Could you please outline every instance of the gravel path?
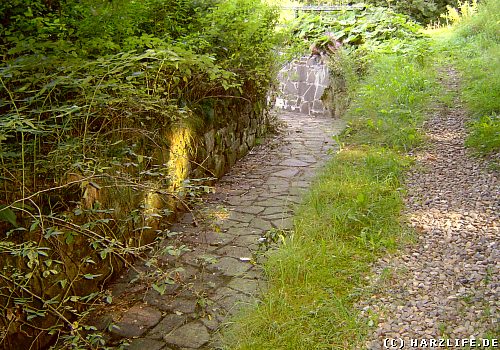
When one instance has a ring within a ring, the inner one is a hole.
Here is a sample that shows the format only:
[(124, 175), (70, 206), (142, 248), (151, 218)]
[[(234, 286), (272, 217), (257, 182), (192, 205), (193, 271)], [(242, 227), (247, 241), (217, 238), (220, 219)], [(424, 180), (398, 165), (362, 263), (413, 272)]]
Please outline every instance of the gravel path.
[[(464, 145), (466, 115), (460, 101), (456, 98), (452, 107), (438, 106), (425, 126), (429, 141), (425, 148), (416, 155), (417, 161), (413, 171), (408, 176), (407, 216), (409, 223), (418, 233), (417, 243), (396, 256), (387, 256), (376, 264), (372, 282), (375, 292), (370, 299), (362, 302), (360, 307), (365, 318), (378, 313), (371, 339), (365, 344), (368, 349), (392, 348), (385, 338), (396, 338), (397, 349), (401, 344), (401, 339), (405, 340), (406, 349), (439, 348), (439, 344), (421, 343), (412, 346), (410, 339), (433, 339), (448, 338), (452, 340), (464, 338), (482, 339), (487, 336), (498, 338), (500, 331), (500, 177), (498, 171), (488, 170), (487, 164), (470, 156)], [(458, 91), (458, 79), (454, 70), (447, 70), (443, 85), (454, 92)]]

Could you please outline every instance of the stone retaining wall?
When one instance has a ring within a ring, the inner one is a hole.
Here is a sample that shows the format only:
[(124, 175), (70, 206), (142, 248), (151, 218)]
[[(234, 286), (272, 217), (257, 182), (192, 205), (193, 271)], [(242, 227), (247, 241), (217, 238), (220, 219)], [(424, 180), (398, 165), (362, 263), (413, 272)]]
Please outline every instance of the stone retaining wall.
[(221, 177), (236, 161), (246, 155), (259, 139), (265, 135), (268, 123), (267, 116), (258, 108), (248, 107), (236, 118), (226, 123), (225, 126), (213, 126), (201, 135), (195, 136), (198, 142), (196, 155), (193, 159), (198, 166), (194, 165), (193, 170), (189, 173), (193, 178), (209, 175), (217, 177)]

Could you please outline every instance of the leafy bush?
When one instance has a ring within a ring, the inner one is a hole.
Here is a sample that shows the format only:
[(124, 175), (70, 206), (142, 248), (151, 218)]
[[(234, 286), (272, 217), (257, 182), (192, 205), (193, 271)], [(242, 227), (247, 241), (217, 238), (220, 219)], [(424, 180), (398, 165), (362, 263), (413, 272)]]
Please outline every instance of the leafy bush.
[[(367, 0), (365, 1), (357, 1), (359, 2), (376, 6), (381, 7), (389, 8), (398, 13), (408, 15), (414, 20), (422, 24), (427, 24), (438, 19), (440, 15), (445, 11), (447, 6), (457, 6), (457, 0), (407, 0), (403, 1), (387, 0)], [(319, 4), (323, 5), (352, 4), (352, 1), (338, 0), (307, 0), (306, 3), (315, 5)]]
[(379, 6), (383, 6), (391, 8), (396, 12), (408, 15), (415, 20), (423, 24), (427, 24), (438, 19), (440, 15), (445, 11), (447, 6), (456, 6), (458, 0), (411, 0), (403, 1), (381, 0), (368, 0), (365, 2)]
[[(80, 162), (89, 157), (102, 158), (100, 143), (104, 141), (100, 135), (105, 134), (106, 141), (112, 139), (109, 135), (123, 136), (120, 130), (145, 127), (161, 130), (176, 121), (188, 117), (195, 118), (191, 112), (197, 110), (198, 100), (209, 97), (207, 91), (217, 95), (238, 84), (233, 74), (222, 69), (210, 57), (172, 46), (171, 50), (150, 50), (140, 55), (127, 53), (103, 57), (97, 60), (85, 60), (68, 57), (62, 60), (56, 57), (48, 58), (41, 64), (36, 57), (25, 57), (17, 59), (12, 65), (5, 66), (0, 72), (4, 99), (0, 107), (4, 116), (1, 134), (0, 156), (4, 162), (3, 176), (16, 184), (12, 191), (4, 193), (6, 201), (21, 195), (14, 190), (39, 186), (44, 182), (32, 180), (47, 172), (43, 177), (47, 183), (60, 183), (64, 174), (76, 168), (83, 170)], [(31, 173), (30, 177), (22, 177), (17, 174), (29, 168)], [(54, 170), (54, 161), (60, 166), (60, 172)], [(68, 143), (76, 143), (69, 153)], [(62, 158), (58, 158), (61, 152), (66, 155)]]
[(394, 12), (388, 9), (375, 7), (368, 7), (365, 11), (358, 10), (346, 11), (341, 13), (327, 12), (315, 15), (309, 13), (305, 13), (298, 17), (294, 25), (294, 36), (300, 40), (310, 43), (324, 41), (326, 33), (330, 33), (335, 39), (346, 45), (358, 47), (368, 47), (372, 50), (382, 45), (389, 40), (399, 40), (402, 42), (407, 42), (412, 41), (423, 36), (419, 31), (421, 27), (406, 16)]
[(202, 31), (196, 34), (195, 39), (198, 43), (203, 43), (198, 47), (204, 52), (210, 52), (223, 67), (237, 73), (245, 83), (245, 90), (256, 94), (260, 99), (264, 97), (276, 72), (275, 70), (270, 70), (276, 60), (276, 53), (275, 48), (280, 41), (280, 37), (273, 31), (276, 25), (278, 13), (276, 8), (270, 7), (259, 1), (247, 0), (224, 0), (201, 20)]
[(103, 54), (108, 54), (135, 49), (145, 49), (155, 47), (161, 47), (181, 40), (185, 36), (201, 29), (199, 19), (205, 15), (217, 0), (202, 2), (190, 0), (147, 0), (138, 2), (129, 0), (117, 1), (82, 0), (53, 1), (33, 0), (16, 0), (0, 5), (0, 10), (3, 20), (0, 26), (2, 51), (7, 52), (9, 56), (30, 53), (70, 52), (74, 55), (96, 57)]

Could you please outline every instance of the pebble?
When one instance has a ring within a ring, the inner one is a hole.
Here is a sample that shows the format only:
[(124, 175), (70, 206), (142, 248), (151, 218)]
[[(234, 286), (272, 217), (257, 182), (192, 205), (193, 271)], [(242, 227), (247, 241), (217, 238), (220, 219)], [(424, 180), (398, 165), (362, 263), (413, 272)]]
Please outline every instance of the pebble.
[[(361, 316), (369, 315), (365, 310), (378, 314), (384, 313), (384, 323), (375, 324), (365, 344), (367, 349), (383, 349), (383, 339), (389, 334), (403, 338), (472, 337), (480, 338), (498, 328), (500, 291), (500, 188), (498, 172), (491, 169), (485, 161), (471, 157), (464, 145), (467, 117), (457, 100), (453, 107), (447, 108), (441, 106), (424, 126), (430, 142), (416, 154), (417, 164), (407, 177), (408, 194), (405, 214), (411, 227), (418, 233), (418, 243), (405, 248), (401, 254), (390, 259), (382, 259), (373, 266), (370, 289), (375, 286), (381, 294), (374, 298), (367, 297), (358, 303)], [(386, 269), (401, 271), (399, 276), (385, 286), (377, 277)], [(446, 73), (449, 87), (456, 88), (458, 80), (456, 71), (450, 69)]]

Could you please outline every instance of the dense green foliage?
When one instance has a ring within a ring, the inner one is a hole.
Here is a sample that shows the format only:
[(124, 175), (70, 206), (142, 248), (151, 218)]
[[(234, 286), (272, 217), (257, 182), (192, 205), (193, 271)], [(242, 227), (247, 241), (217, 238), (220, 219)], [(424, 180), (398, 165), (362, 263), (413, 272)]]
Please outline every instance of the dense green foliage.
[(16, 0), (0, 4), (0, 11), (3, 19), (1, 28), (2, 51), (12, 55), (50, 51), (71, 53), (80, 56), (94, 56), (131, 50), (165, 46), (178, 41), (193, 32), (201, 31), (200, 20), (215, 1), (201, 2), (186, 0), (179, 1), (165, 0), (128, 1), (100, 1), (94, 0), (74, 1)]
[(325, 40), (325, 33), (329, 32), (337, 40), (345, 44), (360, 46), (378, 46), (391, 40), (413, 40), (422, 36), (419, 32), (420, 25), (412, 21), (406, 16), (384, 8), (376, 7), (369, 7), (364, 10), (356, 9), (347, 11), (335, 12), (321, 12), (318, 14), (312, 14), (307, 12), (300, 15), (293, 24), (295, 37), (306, 40), (313, 41), (320, 41)]
[[(272, 9), (249, 0), (219, 1), (214, 8), (195, 1), (124, 1), (44, 2), (36, 1), (3, 4), (1, 10), (5, 18), (2, 28), (3, 50), (7, 54), (0, 70), (0, 110), (3, 114), (0, 144), (1, 173), (4, 183), (10, 182), (13, 186), (6, 187), (3, 199), (7, 204), (37, 190), (65, 181), (64, 175), (72, 171), (83, 173), (109, 166), (111, 160), (128, 164), (131, 155), (149, 148), (138, 143), (131, 130), (166, 130), (171, 123), (187, 120), (193, 125), (222, 122), (215, 117), (221, 109), (226, 109), (232, 104), (241, 105), (241, 99), (251, 103), (264, 101), (272, 77), (275, 13)], [(101, 149), (110, 149), (110, 143), (119, 143), (120, 147), (109, 154), (102, 154)], [(161, 146), (163, 135), (157, 135), (149, 140)], [(127, 143), (119, 141), (128, 137)], [(60, 166), (54, 171), (55, 163)]]
[[(3, 162), (3, 176), (15, 183), (21, 178), (23, 183), (16, 188), (31, 188), (39, 177), (56, 183), (61, 180), (60, 174), (53, 172), (54, 159), (60, 159), (63, 152), (65, 163), (59, 163), (65, 172), (84, 163), (84, 158), (100, 159), (102, 155), (94, 152), (117, 140), (107, 136), (103, 139), (98, 138), (108, 131), (118, 132), (116, 125), (134, 128), (147, 125), (150, 130), (160, 129), (170, 123), (186, 118), (213, 119), (216, 96), (228, 96), (226, 106), (233, 96), (237, 101), (245, 88), (246, 99), (256, 101), (264, 99), (271, 77), (269, 68), (272, 62), (274, 12), (262, 6), (260, 12), (252, 1), (237, 0), (224, 2), (187, 23), (177, 24), (170, 22), (170, 16), (181, 20), (178, 11), (200, 13), (200, 7), (194, 7), (196, 2), (178, 2), (166, 12), (167, 4), (163, 4), (163, 11), (151, 11), (148, 1), (138, 9), (135, 1), (106, 2), (86, 3), (87, 7), (81, 8), (70, 2), (61, 3), (58, 9), (31, 5), (42, 8), (38, 14), (24, 14), (23, 20), (13, 21), (22, 14), (11, 13), (12, 22), (8, 29), (12, 34), (4, 44), (10, 55), (0, 72), (2, 90), (0, 108), (4, 116), (2, 122), (0, 155)], [(49, 21), (56, 21), (76, 37), (56, 38), (50, 31)], [(69, 11), (83, 11), (80, 18)], [(168, 32), (164, 27), (164, 21), (172, 26)], [(133, 145), (121, 144), (124, 149)], [(159, 8), (161, 1), (153, 1)], [(19, 177), (16, 169), (24, 173)], [(26, 176), (27, 169), (31, 169), (30, 175)]]
[[(500, 148), (500, 39), (498, 35), (500, 28), (500, 1), (489, 0), (483, 3), (477, 9), (471, 5), (463, 4), (462, 14), (468, 13), (468, 16), (454, 16), (457, 26), (451, 34), (447, 33), (439, 42), (447, 56), (452, 58), (462, 75), (463, 84), (462, 89), (462, 97), (473, 117), (470, 127), (470, 134), (466, 143), (480, 154), (486, 155), (498, 153)], [(477, 10), (478, 14), (473, 15)]]
[(446, 11), (447, 6), (455, 7), (459, 1), (455, 0), (411, 0), (403, 1), (381, 0), (367, 0), (366, 3), (373, 4), (377, 6), (383, 6), (388, 7), (399, 13), (402, 13), (408, 15), (415, 20), (423, 24), (427, 24), (439, 20), (441, 14)]
[(447, 6), (451, 6), (456, 7), (458, 0), (408, 0), (404, 1), (384, 0), (350, 1), (344, 0), (307, 0), (306, 3), (315, 5), (319, 4), (324, 5), (349, 5), (359, 3), (369, 4), (381, 7), (390, 8), (396, 12), (410, 16), (414, 20), (422, 24), (427, 24), (439, 20), (440, 15), (446, 11)]
[[(4, 266), (0, 273), (1, 331), (5, 347), (22, 348), (44, 346), (48, 338), (84, 347), (97, 346), (104, 341), (98, 334), (88, 333), (89, 328), (78, 322), (93, 304), (111, 299), (98, 291), (133, 257), (137, 257), (149, 246), (141, 247), (162, 230), (156, 223), (159, 217), (168, 217), (173, 198), (198, 189), (187, 182), (177, 184), (179, 177), (171, 171), (176, 167), (172, 154), (174, 140), (186, 149), (182, 152), (196, 152), (196, 142), (189, 133), (177, 131), (187, 126), (192, 129), (223, 124), (243, 111), (254, 110), (261, 114), (265, 107), (267, 91), (274, 76), (274, 56), (276, 11), (258, 0), (218, 0), (208, 1), (186, 0), (16, 0), (0, 3), (0, 46), (3, 60), (0, 70), (0, 229), (3, 233), (0, 243), (0, 256)], [(152, 281), (158, 284), (169, 277), (152, 274)], [(153, 210), (154, 204), (167, 209)]]

